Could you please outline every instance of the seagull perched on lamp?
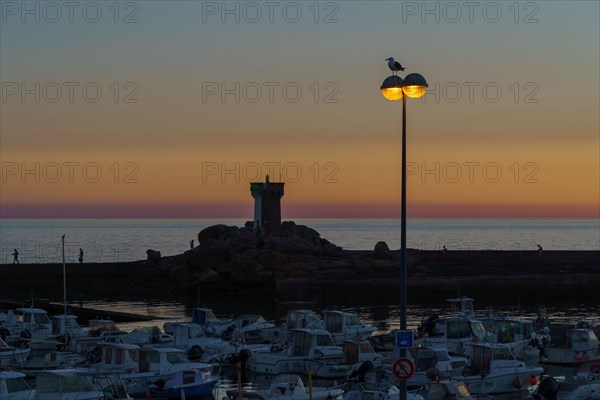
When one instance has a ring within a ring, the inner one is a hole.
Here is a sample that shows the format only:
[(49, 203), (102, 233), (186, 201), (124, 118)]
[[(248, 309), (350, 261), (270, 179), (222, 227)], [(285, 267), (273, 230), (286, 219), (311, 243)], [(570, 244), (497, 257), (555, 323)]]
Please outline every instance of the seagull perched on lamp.
[(390, 57), (391, 58), (386, 59), (387, 62), (388, 60), (388, 66), (396, 75), (397, 71), (403, 71), (406, 69), (401, 64)]

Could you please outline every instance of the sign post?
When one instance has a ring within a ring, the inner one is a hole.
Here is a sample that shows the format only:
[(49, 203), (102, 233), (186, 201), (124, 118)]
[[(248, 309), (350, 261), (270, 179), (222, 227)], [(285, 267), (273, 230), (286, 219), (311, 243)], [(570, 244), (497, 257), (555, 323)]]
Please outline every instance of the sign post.
[(415, 365), (410, 359), (406, 358), (397, 358), (392, 365), (392, 372), (394, 376), (398, 379), (402, 381), (408, 380), (414, 374), (415, 370)]
[(412, 330), (398, 330), (400, 331), (396, 331), (396, 338), (395, 336), (396, 347), (400, 349), (406, 349), (413, 348), (414, 346), (414, 335)]

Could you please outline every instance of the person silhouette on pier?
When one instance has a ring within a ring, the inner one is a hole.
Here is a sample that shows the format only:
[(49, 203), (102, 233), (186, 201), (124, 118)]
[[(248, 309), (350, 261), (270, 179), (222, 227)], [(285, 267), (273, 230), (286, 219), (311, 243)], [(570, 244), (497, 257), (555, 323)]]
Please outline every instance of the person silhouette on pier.
[(78, 258), (79, 263), (83, 263), (84, 252), (83, 251), (81, 247), (79, 250), (79, 260)]
[(538, 256), (541, 256), (543, 252), (543, 249), (541, 245), (537, 244), (538, 251), (537, 249)]
[(19, 254), (16, 248), (15, 248), (13, 253), (12, 254), (14, 258), (13, 260), (13, 264), (20, 264), (18, 257)]

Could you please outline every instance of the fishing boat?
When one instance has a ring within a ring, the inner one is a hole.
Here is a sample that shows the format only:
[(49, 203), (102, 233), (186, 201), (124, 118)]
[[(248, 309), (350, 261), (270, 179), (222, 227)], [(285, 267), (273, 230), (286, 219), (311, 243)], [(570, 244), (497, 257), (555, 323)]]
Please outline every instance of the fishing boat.
[(273, 343), (279, 343), (291, 340), (293, 331), (296, 329), (322, 329), (322, 321), (314, 310), (306, 309), (293, 309), (287, 311), (284, 323), (280, 326), (276, 326), (270, 329), (263, 330), (263, 337), (266, 342)]
[(600, 362), (593, 361), (589, 361), (582, 363), (575, 377), (575, 379), (578, 383), (583, 384), (596, 382), (600, 382)]
[(0, 369), (7, 368), (22, 368), (26, 363), (30, 354), (31, 349), (27, 348), (19, 348), (10, 346), (0, 338)]
[(239, 389), (226, 390), (226, 396), (222, 400), (240, 400), (247, 399), (270, 400), (333, 400), (343, 393), (342, 387), (305, 387), (303, 381), (298, 375), (292, 374), (283, 374), (274, 378), (268, 389), (260, 389), (256, 391), (250, 391)]
[(265, 320), (262, 316), (254, 314), (245, 314), (233, 319), (230, 323), (212, 326), (205, 330), (209, 335), (209, 333), (213, 336), (219, 337), (224, 340), (231, 340), (242, 341), (246, 343), (256, 343), (260, 344), (264, 343), (264, 340), (262, 332), (273, 328), (276, 326), (271, 322)]
[(577, 388), (567, 395), (566, 400), (596, 400), (600, 399), (600, 382), (595, 382), (593, 383), (585, 384), (577, 387)]
[(357, 315), (350, 312), (335, 310), (328, 310), (323, 312), (324, 317), (323, 319), (322, 328), (330, 332), (335, 343), (343, 343), (343, 340), (359, 338), (366, 339), (377, 329), (373, 326), (364, 324), (359, 320)]
[(486, 391), (490, 384), (496, 385), (493, 394), (506, 393), (517, 393), (528, 389), (533, 386), (537, 385), (539, 377), (544, 369), (538, 366), (528, 366), (522, 361), (517, 361), (509, 347), (503, 344), (491, 343), (482, 343), (480, 344), (472, 344), (471, 355), (465, 368), (462, 375), (454, 378), (463, 382), (469, 387), (471, 393), (476, 394)]
[(149, 390), (149, 383), (153, 385), (155, 391), (165, 391), (175, 386), (189, 391), (198, 390), (211, 392), (218, 379), (218, 373), (213, 365), (202, 363), (190, 362), (183, 349), (171, 348), (141, 347), (136, 345), (116, 343), (100, 343), (98, 346), (101, 352), (100, 360), (88, 367), (86, 371), (96, 374), (101, 373), (119, 376), (124, 382), (128, 392), (133, 396), (144, 396)]
[(76, 369), (61, 369), (63, 370), (46, 371), (42, 371), (36, 374), (36, 393), (35, 400), (96, 400), (101, 399), (124, 400), (131, 400), (119, 379), (105, 375), (91, 375), (84, 370)]
[[(473, 298), (461, 297), (446, 300), (452, 304), (452, 310), (455, 316), (445, 318), (441, 318), (437, 315), (433, 315), (422, 321), (417, 330), (417, 343), (423, 346), (446, 347), (450, 355), (464, 355), (470, 342), (489, 343), (493, 343), (497, 341), (496, 335), (491, 332), (487, 332), (481, 320), (475, 317), (473, 306)], [(456, 310), (460, 307), (460, 311)]]
[(543, 355), (545, 350), (550, 344), (551, 339), (547, 328), (535, 331), (533, 320), (529, 320), (496, 315), (490, 315), (477, 318), (484, 324), (486, 331), (495, 333), (497, 339), (497, 343), (502, 343), (509, 346), (517, 359), (524, 361), (528, 364), (537, 364), (540, 359), (540, 355)]
[(354, 375), (359, 375), (362, 364), (369, 363), (362, 368), (381, 366), (383, 362), (383, 356), (375, 352), (368, 340), (358, 338), (355, 340), (345, 340), (343, 344), (341, 356), (337, 358), (324, 360), (320, 358), (310, 358), (305, 361), (304, 366), (304, 374), (310, 373), (314, 376), (322, 378), (342, 378), (351, 374), (355, 371)]
[(595, 361), (600, 362), (600, 342), (592, 329), (584, 328), (572, 328), (569, 326), (551, 326), (550, 332), (552, 339), (550, 347), (545, 350), (543, 358), (544, 364), (568, 366), (580, 367), (584, 362)]
[(21, 373), (13, 371), (0, 371), (0, 399), (5, 400), (33, 400), (36, 392), (29, 386), (25, 380), (25, 375)]
[(13, 310), (9, 310), (6, 314), (6, 318), (4, 322), (4, 326), (10, 333), (5, 339), (9, 344), (23, 343), (27, 343), (33, 340), (42, 340), (52, 335), (52, 323), (46, 311), (42, 309), (33, 307), (24, 307)]
[(292, 331), (293, 335), (292, 341), (288, 344), (283, 346), (272, 346), (268, 349), (263, 351), (254, 351), (249, 358), (246, 367), (256, 373), (277, 375), (282, 374), (301, 374), (305, 372), (305, 364), (312, 361), (329, 362), (335, 362), (340, 359), (343, 349), (339, 346), (335, 346), (330, 333), (322, 329), (297, 329)]
[[(450, 356), (446, 348), (442, 347), (417, 347), (408, 350), (407, 357), (411, 359), (415, 367), (413, 375), (407, 381), (407, 385), (419, 387), (433, 381), (447, 380), (457, 376), (461, 376), (469, 360), (465, 357), (459, 356)], [(383, 368), (376, 368), (371, 372), (366, 375), (366, 379), (372, 382), (377, 381), (386, 382), (393, 385), (398, 385), (399, 381), (393, 374), (390, 367), (386, 366)], [(387, 360), (394, 360), (400, 357), (398, 348), (396, 351), (391, 353)]]

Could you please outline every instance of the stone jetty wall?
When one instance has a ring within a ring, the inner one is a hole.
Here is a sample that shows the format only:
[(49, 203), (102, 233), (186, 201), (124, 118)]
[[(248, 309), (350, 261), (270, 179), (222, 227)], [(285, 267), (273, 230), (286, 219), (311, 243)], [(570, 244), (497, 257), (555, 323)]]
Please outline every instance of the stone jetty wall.
[[(204, 229), (198, 234), (199, 246), (180, 255), (163, 257), (156, 251), (148, 251), (148, 260), (123, 263), (67, 264), (67, 282), (70, 298), (79, 299), (113, 298), (121, 299), (167, 298), (175, 300), (202, 292), (203, 297), (227, 295), (243, 298), (275, 298), (284, 300), (327, 301), (379, 304), (398, 301), (400, 284), (399, 273), (399, 252), (390, 250), (384, 242), (377, 243), (373, 251), (347, 251), (329, 242), (313, 229), (290, 222), (283, 222), (281, 238), (265, 238), (255, 234), (249, 226), (242, 228), (218, 225)], [(446, 251), (422, 251), (408, 249), (408, 300), (437, 300), (441, 297), (452, 297), (463, 294), (496, 301), (517, 299), (538, 304), (542, 301), (595, 301), (600, 291), (600, 251)], [(62, 296), (62, 266), (58, 264), (0, 265), (0, 298), (25, 299), (35, 296), (61, 300)]]

